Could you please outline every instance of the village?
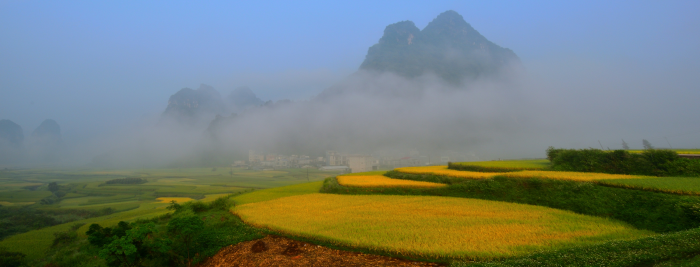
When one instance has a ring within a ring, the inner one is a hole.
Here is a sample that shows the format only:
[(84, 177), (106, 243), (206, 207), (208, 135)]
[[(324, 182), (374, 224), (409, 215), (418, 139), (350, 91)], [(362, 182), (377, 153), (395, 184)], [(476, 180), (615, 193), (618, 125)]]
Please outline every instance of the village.
[(402, 167), (424, 166), (435, 165), (444, 165), (448, 162), (455, 160), (463, 161), (473, 159), (475, 156), (466, 156), (460, 153), (451, 153), (437, 156), (431, 155), (424, 155), (415, 150), (400, 153), (394, 152), (379, 152), (371, 154), (354, 154), (334, 151), (332, 150), (326, 151), (324, 156), (320, 157), (313, 157), (305, 155), (286, 155), (274, 153), (266, 153), (254, 150), (249, 150), (248, 157), (248, 161), (235, 161), (232, 166), (235, 167), (243, 167), (256, 170), (268, 170), (294, 168), (315, 168), (321, 170), (336, 171), (344, 173), (352, 173), (392, 169)]

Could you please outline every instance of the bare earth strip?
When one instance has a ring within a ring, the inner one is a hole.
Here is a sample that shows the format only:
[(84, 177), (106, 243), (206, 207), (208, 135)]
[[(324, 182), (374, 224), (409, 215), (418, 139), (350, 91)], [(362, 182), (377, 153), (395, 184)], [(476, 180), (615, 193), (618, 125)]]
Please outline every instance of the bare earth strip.
[(203, 267), (261, 266), (276, 266), (280, 267), (313, 266), (323, 267), (328, 266), (346, 267), (383, 266), (441, 266), (435, 263), (417, 262), (375, 255), (332, 249), (277, 236), (268, 236), (262, 239), (244, 242), (221, 249), (216, 255), (198, 266)]

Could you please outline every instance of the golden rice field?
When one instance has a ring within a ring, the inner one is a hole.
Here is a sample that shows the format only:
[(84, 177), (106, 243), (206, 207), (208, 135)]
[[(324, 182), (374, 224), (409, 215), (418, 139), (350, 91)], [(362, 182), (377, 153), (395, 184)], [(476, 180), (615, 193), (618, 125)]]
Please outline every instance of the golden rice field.
[(366, 175), (364, 176), (337, 176), (337, 180), (340, 185), (354, 187), (390, 187), (413, 188), (431, 188), (442, 187), (447, 186), (444, 184), (428, 182), (397, 179), (389, 178), (385, 176), (379, 175)]
[(402, 173), (419, 174), (431, 174), (440, 175), (459, 178), (476, 179), (480, 179), (489, 178), (501, 173), (493, 173), (475, 172), (463, 171), (447, 169), (447, 166), (426, 166), (424, 167), (409, 167), (397, 168), (394, 170)]
[(547, 167), (550, 165), (550, 161), (545, 159), (539, 159), (535, 160), (505, 160), (491, 161), (469, 162), (457, 162), (451, 164), (466, 166), (471, 166), (487, 168), (505, 169), (512, 170), (539, 170)]
[(186, 197), (160, 197), (155, 199), (159, 201), (159, 202), (166, 203), (170, 203), (173, 201), (175, 201), (177, 203), (182, 203), (187, 202), (193, 200), (192, 198)]
[(429, 258), (458, 259), (485, 259), (526, 254), (543, 249), (549, 249), (614, 240), (640, 238), (654, 233), (636, 229), (616, 221), (544, 207), (484, 200), (427, 196), (349, 195), (320, 194), (316, 193), (282, 198), (237, 206), (232, 211), (248, 224), (294, 235), (323, 240), (340, 245), (413, 256)]
[(504, 176), (512, 178), (538, 178), (564, 180), (577, 181), (592, 181), (618, 179), (640, 179), (653, 178), (651, 177), (617, 174), (592, 173), (553, 171), (527, 171), (529, 170), (514, 172), (491, 173), (464, 171), (447, 169), (447, 166), (430, 166), (426, 167), (407, 167), (394, 169), (397, 171), (405, 173), (418, 174), (429, 174), (440, 175), (459, 178), (474, 179), (484, 179), (496, 176)]

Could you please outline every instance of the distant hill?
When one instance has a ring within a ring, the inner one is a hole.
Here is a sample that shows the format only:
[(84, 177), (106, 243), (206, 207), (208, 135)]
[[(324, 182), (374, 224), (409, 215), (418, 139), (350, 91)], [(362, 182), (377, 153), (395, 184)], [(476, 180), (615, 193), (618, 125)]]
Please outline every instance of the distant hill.
[(0, 120), (0, 142), (10, 146), (18, 148), (21, 147), (24, 140), (24, 134), (22, 129), (19, 125), (15, 123), (10, 120), (2, 119), (4, 120)]
[(33, 131), (31, 137), (43, 139), (53, 141), (61, 141), (61, 130), (59, 124), (55, 120), (51, 119), (46, 119)]
[(7, 166), (5, 165), (19, 162), (24, 158), (24, 134), (22, 128), (17, 124), (9, 120), (4, 119), (0, 121), (0, 167)]
[(428, 73), (433, 73), (451, 83), (459, 84), (466, 79), (473, 79), (481, 77), (498, 75), (502, 68), (512, 63), (519, 64), (520, 60), (516, 54), (509, 49), (498, 46), (484, 37), (468, 23), (457, 12), (450, 10), (441, 14), (426, 26), (423, 30), (419, 30), (412, 21), (404, 21), (389, 25), (385, 28), (384, 33), (378, 43), (370, 47), (364, 61), (359, 69), (381, 72), (392, 72), (405, 77), (415, 77)]
[(195, 90), (188, 88), (183, 88), (169, 98), (168, 105), (162, 116), (163, 120), (171, 119), (184, 124), (195, 124), (203, 117), (207, 117), (207, 122), (211, 120), (216, 114), (224, 114), (226, 111), (226, 105), (218, 91), (209, 85), (201, 84), (199, 88)]
[(31, 159), (36, 162), (47, 163), (59, 161), (63, 152), (64, 146), (61, 134), (61, 129), (58, 123), (52, 119), (46, 119), (34, 130), (28, 139), (27, 146)]

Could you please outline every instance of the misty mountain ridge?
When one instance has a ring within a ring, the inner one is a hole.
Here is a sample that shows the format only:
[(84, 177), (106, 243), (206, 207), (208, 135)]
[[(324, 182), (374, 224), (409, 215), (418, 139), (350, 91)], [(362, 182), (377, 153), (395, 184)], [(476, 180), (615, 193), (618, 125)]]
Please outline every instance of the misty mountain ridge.
[[(407, 145), (425, 151), (465, 149), (491, 137), (477, 133), (495, 121), (483, 112), (485, 103), (502, 100), (503, 96), (512, 93), (507, 90), (491, 90), (493, 94), (471, 95), (465, 88), (478, 87), (481, 82), (507, 81), (509, 67), (520, 64), (520, 60), (512, 51), (490, 42), (452, 10), (439, 15), (421, 31), (411, 21), (403, 21), (387, 26), (379, 42), (369, 48), (365, 59), (357, 71), (342, 81), (326, 89), (311, 101), (292, 102), (288, 100), (262, 102), (249, 87), (238, 87), (225, 98), (211, 86), (203, 84), (197, 89), (184, 88), (171, 96), (160, 120), (175, 121), (176, 128), (161, 127), (152, 134), (158, 138), (133, 148), (146, 157), (151, 151), (168, 150), (172, 162), (209, 164), (216, 162), (223, 164), (234, 159), (245, 159), (248, 150), (272, 151), (278, 153), (315, 155), (327, 150), (336, 150), (366, 153), (373, 151), (398, 149)], [(94, 162), (102, 166), (125, 164), (144, 161), (126, 157), (129, 153), (125, 150), (106, 154)], [(512, 117), (498, 117), (499, 124), (508, 125)], [(431, 127), (417, 127), (407, 131), (405, 125), (428, 125)], [(501, 126), (508, 132), (513, 130), (511, 126)], [(488, 88), (504, 87), (502, 83)], [(178, 141), (167, 141), (166, 136)]]
[(235, 89), (231, 93), (227, 98), (228, 102), (233, 110), (232, 111), (237, 113), (249, 108), (262, 105), (265, 102), (258, 98), (248, 86), (242, 86)]
[(22, 145), (24, 139), (24, 135), (23, 130), (19, 125), (15, 123), (10, 120), (2, 119), (4, 120), (0, 120), (0, 142), (9, 145), (13, 146), (18, 147)]
[(163, 119), (170, 119), (188, 125), (192, 125), (196, 123), (200, 117), (210, 115), (223, 114), (226, 110), (226, 106), (219, 92), (209, 85), (201, 84), (199, 88), (195, 90), (188, 88), (183, 88), (169, 98), (167, 107), (162, 116)]
[(0, 120), (0, 162), (18, 162), (47, 163), (58, 162), (64, 150), (64, 145), (62, 139), (60, 126), (54, 119), (46, 119), (35, 129), (29, 137), (25, 138), (22, 127), (15, 123), (9, 120)]
[(418, 29), (412, 21), (403, 21), (387, 26), (378, 43), (369, 48), (365, 59), (359, 69), (381, 72), (392, 72), (405, 77), (417, 77), (425, 74), (432, 73), (453, 84), (459, 84), (465, 80), (471, 80), (483, 77), (498, 76), (502, 69), (508, 65), (521, 63), (518, 57), (512, 50), (497, 45), (484, 37), (468, 23), (457, 12), (450, 10), (439, 15), (422, 30)]
[(224, 99), (218, 91), (211, 86), (202, 83), (199, 88), (195, 90), (188, 88), (183, 88), (171, 96), (168, 101), (168, 105), (161, 117), (161, 122), (166, 121), (174, 121), (182, 125), (191, 126), (196, 125), (203, 126), (207, 124), (218, 115), (223, 115), (233, 113), (240, 113), (248, 109), (266, 104), (262, 100), (257, 97), (250, 88), (243, 86), (235, 89)]

